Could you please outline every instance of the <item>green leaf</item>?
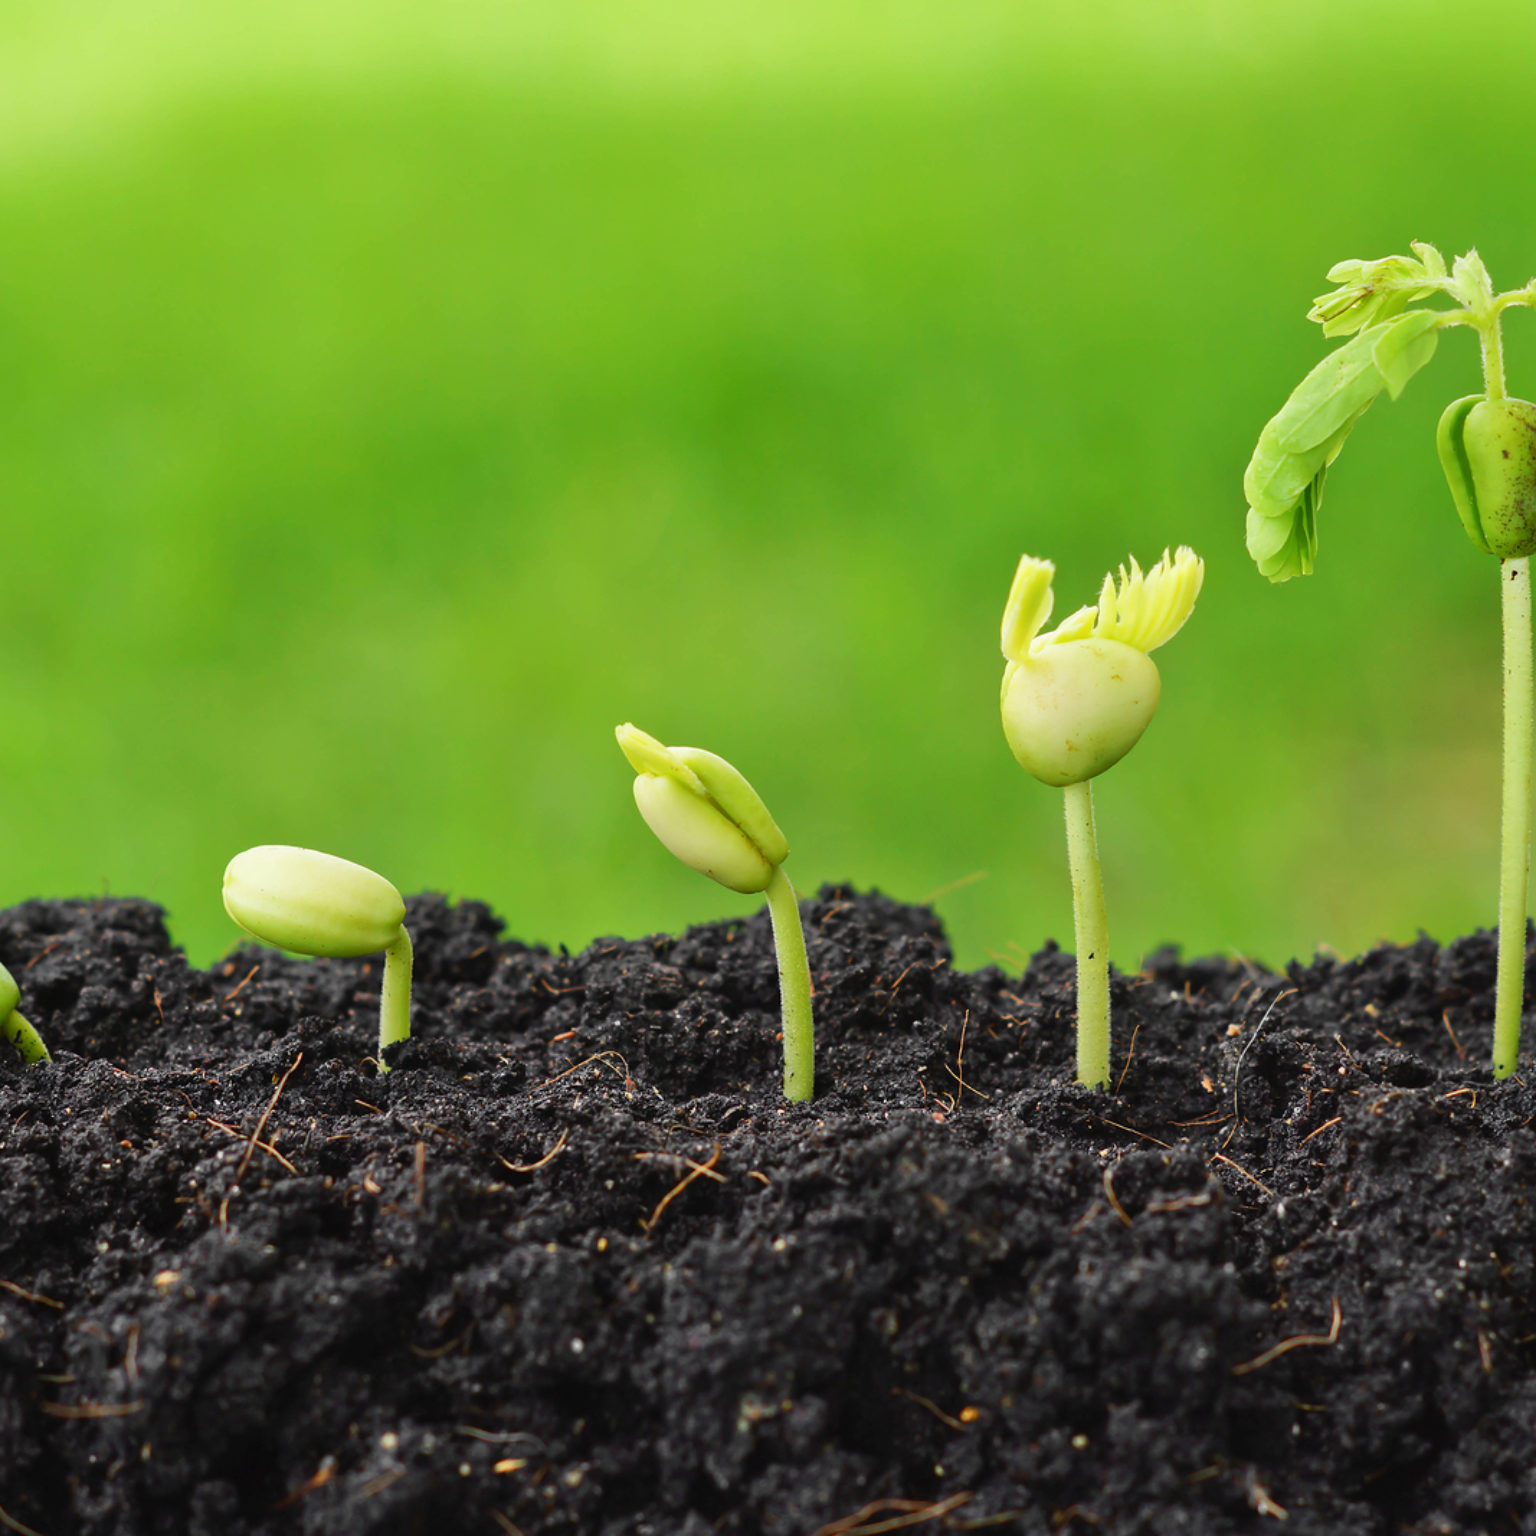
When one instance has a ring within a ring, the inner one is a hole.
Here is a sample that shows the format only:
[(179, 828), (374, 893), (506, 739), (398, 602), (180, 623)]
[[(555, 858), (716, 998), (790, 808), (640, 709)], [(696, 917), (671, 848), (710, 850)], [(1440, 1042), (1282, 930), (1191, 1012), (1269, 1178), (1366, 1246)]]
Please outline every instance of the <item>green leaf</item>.
[(1001, 646), (1004, 656), (1013, 661), (1023, 661), (1029, 654), (1031, 645), (1054, 607), (1053, 579), (1054, 564), (1025, 554), (1020, 560), (1009, 592), (1001, 628)]
[(1458, 294), (1469, 309), (1480, 309), (1493, 301), (1493, 288), (1491, 277), (1475, 248), (1456, 258), (1453, 264), (1451, 276)]
[(1307, 374), (1265, 430), (1273, 429), (1277, 446), (1288, 453), (1303, 454), (1322, 446), (1353, 422), (1371, 403), (1385, 385), (1372, 353), (1386, 328), (1373, 326), (1330, 354)]
[(1346, 259), (1335, 264), (1325, 275), (1328, 282), (1343, 286), (1358, 286), (1364, 282), (1364, 274), (1373, 263), (1362, 259)]
[(1438, 315), (1430, 311), (1416, 311), (1400, 317), (1385, 328), (1373, 347), (1372, 359), (1382, 378), (1390, 397), (1395, 400), (1410, 380), (1434, 355), (1438, 341)]
[(1321, 504), (1323, 483), (1326, 473), (1325, 466), (1318, 470), (1301, 493), (1290, 516), (1267, 517), (1251, 509), (1247, 515), (1246, 544), (1262, 575), (1276, 583), (1313, 572), (1317, 545), (1316, 514)]
[(1328, 338), (1352, 334), (1368, 326), (1374, 326), (1390, 319), (1402, 311), (1408, 302), (1409, 294), (1401, 291), (1375, 291), (1367, 290), (1352, 290), (1353, 296), (1349, 304), (1341, 306), (1337, 312), (1327, 310), (1320, 304), (1311, 318), (1322, 320), (1323, 335)]
[(1447, 275), (1447, 267), (1443, 256), (1436, 247), (1426, 242), (1412, 241), (1410, 245), (1428, 277), (1436, 279), (1444, 279)]
[[(1374, 261), (1349, 260), (1336, 264), (1327, 275), (1344, 286), (1317, 299), (1310, 318), (1323, 320), (1325, 334), (1359, 332), (1314, 366), (1263, 430), (1243, 477), (1248, 506), (1247, 545), (1261, 572), (1275, 582), (1311, 572), (1316, 553), (1316, 520), (1326, 468), (1335, 460), (1354, 424), (1384, 389), (1395, 399), (1436, 351), (1443, 310), (1400, 311), (1410, 302), (1438, 291), (1444, 281), (1445, 261), (1434, 247), (1415, 241), (1413, 257), (1391, 256)], [(1457, 277), (1470, 282), (1481, 268), (1460, 257)]]
[(1388, 320), (1402, 312), (1406, 306), (1433, 293), (1444, 278), (1444, 261), (1433, 247), (1414, 244), (1415, 257), (1396, 255), (1370, 261), (1346, 260), (1329, 269), (1328, 280), (1341, 285), (1336, 291), (1316, 297), (1307, 317), (1322, 324), (1325, 336), (1347, 335)]
[(1293, 454), (1280, 447), (1273, 432), (1272, 423), (1264, 429), (1245, 472), (1243, 485), (1247, 502), (1257, 515), (1269, 518), (1289, 516), (1292, 508), (1324, 460), (1323, 453)]

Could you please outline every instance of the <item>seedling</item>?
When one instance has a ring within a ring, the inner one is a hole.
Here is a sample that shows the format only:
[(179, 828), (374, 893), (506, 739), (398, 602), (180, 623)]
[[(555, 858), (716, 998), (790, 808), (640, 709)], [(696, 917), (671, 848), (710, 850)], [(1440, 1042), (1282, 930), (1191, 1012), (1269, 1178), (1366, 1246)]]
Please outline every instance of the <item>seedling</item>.
[(1019, 561), (1002, 622), (1002, 652), (1007, 659), (1000, 708), (1006, 739), (1019, 763), (1042, 782), (1063, 788), (1076, 937), (1078, 1081), (1092, 1088), (1108, 1084), (1110, 1035), (1107, 920), (1094, 824), (1091, 780), (1118, 762), (1140, 740), (1160, 700), (1160, 676), (1148, 653), (1174, 637), (1190, 615), (1203, 581), (1204, 563), (1185, 546), (1144, 573), (1132, 558), (1129, 569), (1105, 577), (1097, 604), (1080, 608), (1049, 633), (1039, 634), (1053, 607), (1053, 563), (1026, 555)]
[(20, 998), (20, 990), (9, 971), (0, 964), (0, 1036), (14, 1046), (27, 1064), (51, 1060), (51, 1056), (38, 1032), (17, 1009)]
[(666, 746), (628, 722), (616, 728), (617, 741), (637, 775), (633, 793), (642, 816), (661, 842), (682, 862), (740, 894), (766, 892), (774, 932), (779, 972), (784, 1053), (784, 1095), (793, 1102), (812, 1098), (814, 1079), (814, 1035), (810, 978), (803, 932), (794, 889), (780, 868), (789, 851), (787, 840), (748, 781), (727, 761), (701, 748)]
[(324, 852), (283, 845), (263, 845), (245, 851), (231, 860), (224, 874), (223, 898), (226, 911), (237, 924), (265, 944), (306, 955), (351, 959), (383, 950), (385, 957), (381, 988), (378, 1069), (388, 1073), (387, 1047), (409, 1038), (412, 944), (403, 923), (406, 905), (393, 884), (367, 868)]
[[(1476, 250), (1456, 258), (1449, 271), (1436, 248), (1414, 241), (1411, 255), (1340, 262), (1327, 275), (1336, 288), (1316, 299), (1307, 318), (1320, 322), (1325, 337), (1352, 336), (1307, 375), (1263, 431), (1245, 474), (1248, 549), (1263, 574), (1276, 583), (1313, 570), (1324, 477), (1356, 421), (1383, 390), (1394, 399), (1435, 353), (1441, 330), (1464, 326), (1476, 332), (1481, 346), (1484, 393), (1451, 402), (1440, 419), (1436, 442), (1457, 512), (1474, 547), (1500, 560), (1504, 654), (1502, 826), (1493, 1070), (1496, 1079), (1511, 1075), (1517, 1062), (1523, 1000), (1533, 747), (1532, 613), (1529, 558), (1536, 550), (1536, 404), (1507, 396), (1500, 326), (1505, 308), (1536, 307), (1536, 282), (1498, 295)], [(1451, 299), (1453, 309), (1416, 307), (1437, 295)]]

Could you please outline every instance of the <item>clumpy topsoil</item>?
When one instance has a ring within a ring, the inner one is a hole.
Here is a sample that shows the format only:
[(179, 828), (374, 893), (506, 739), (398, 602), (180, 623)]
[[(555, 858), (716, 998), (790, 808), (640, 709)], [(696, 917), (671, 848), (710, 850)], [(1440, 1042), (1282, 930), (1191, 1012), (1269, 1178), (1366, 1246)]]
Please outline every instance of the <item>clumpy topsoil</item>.
[(191, 969), (143, 901), (34, 902), (0, 913), (0, 954), (56, 1056), (51, 1067), (0, 1066), (0, 1528), (56, 1536), (210, 1536), (560, 1533), (564, 1536), (862, 1536), (885, 1531), (1429, 1533), (1536, 1532), (1536, 1091), (1487, 1074), (1495, 947), (1486, 933), (1271, 973), (1236, 960), (1181, 962), (1171, 950), (1114, 983), (1116, 1088), (1096, 1094), (1072, 1085), (1073, 963), (1050, 946), (1025, 971), (957, 972), (932, 912), (831, 886), (803, 905), (818, 1010), (817, 1098), (794, 1108), (780, 1098), (776, 976), (767, 916), (565, 955), (507, 940), (484, 905), (414, 899), (416, 1035), (376, 1074), (377, 961), (298, 962), (251, 946), (205, 972)]

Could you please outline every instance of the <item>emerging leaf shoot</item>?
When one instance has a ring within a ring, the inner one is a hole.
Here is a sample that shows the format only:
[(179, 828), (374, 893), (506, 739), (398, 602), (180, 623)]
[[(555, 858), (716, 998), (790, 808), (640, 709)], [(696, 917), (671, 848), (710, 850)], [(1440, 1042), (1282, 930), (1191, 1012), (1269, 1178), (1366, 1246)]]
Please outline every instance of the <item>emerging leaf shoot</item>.
[(814, 1036), (810, 979), (801, 920), (793, 888), (780, 867), (789, 852), (787, 840), (748, 781), (728, 761), (699, 748), (666, 746), (628, 722), (616, 728), (617, 741), (636, 774), (633, 793), (642, 816), (664, 846), (689, 867), (740, 893), (767, 892), (779, 966), (784, 1053), (784, 1093), (792, 1101), (810, 1100), (814, 1084)]
[(1007, 661), (1002, 688), (1002, 721), (1008, 743), (1020, 764), (1045, 783), (1061, 787), (1089, 780), (1115, 764), (1136, 744), (1155, 712), (1160, 698), (1160, 676), (1148, 653), (1170, 640), (1188, 619), (1203, 582), (1204, 563), (1186, 546), (1143, 572), (1136, 561), (1105, 577), (1097, 604), (1078, 609), (1052, 631), (1038, 634), (1052, 608), (1052, 563), (1025, 555), (1018, 566), (1003, 619), (1002, 648)]
[(1077, 1080), (1091, 1087), (1106, 1085), (1109, 1075), (1108, 934), (1094, 824), (1090, 781), (1120, 760), (1138, 742), (1160, 700), (1160, 676), (1148, 653), (1170, 640), (1189, 618), (1203, 582), (1203, 561), (1185, 546), (1144, 573), (1134, 559), (1104, 580), (1097, 604), (1078, 609), (1048, 634), (1039, 633), (1053, 606), (1053, 564), (1027, 555), (1020, 560), (1002, 619), (1002, 650), (1006, 660), (1000, 711), (1006, 739), (1018, 762), (1041, 781), (1064, 789), (1077, 950), (1078, 1023)]
[(412, 946), (404, 925), (405, 905), (397, 889), (383, 877), (362, 866), (326, 853), (287, 845), (261, 845), (237, 855), (226, 868), (222, 895), (227, 913), (239, 926), (264, 943), (305, 955), (352, 959), (380, 951), (386, 955), (382, 981), (378, 1064), (380, 1072), (389, 1072), (386, 1048), (409, 1037)]
[(20, 991), (10, 972), (0, 964), (0, 1038), (9, 1042), (28, 1064), (51, 1060), (51, 1056), (37, 1031), (18, 1010)]

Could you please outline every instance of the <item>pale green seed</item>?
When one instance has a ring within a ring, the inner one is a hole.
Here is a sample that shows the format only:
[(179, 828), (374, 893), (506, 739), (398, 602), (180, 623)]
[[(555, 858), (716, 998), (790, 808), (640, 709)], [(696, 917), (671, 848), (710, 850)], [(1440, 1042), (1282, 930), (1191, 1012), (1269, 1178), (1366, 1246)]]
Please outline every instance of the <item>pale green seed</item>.
[(320, 851), (284, 845), (263, 845), (244, 851), (231, 860), (224, 875), (223, 901), (232, 920), (265, 944), (303, 954), (340, 958), (358, 957), (385, 949), (397, 940), (405, 914), (404, 900), (389, 880), (356, 863)]
[(1155, 663), (1140, 649), (1114, 640), (1084, 639), (1045, 646), (1023, 661), (1010, 663), (1005, 672), (1001, 704), (1002, 722), (1008, 743), (1020, 765), (1041, 781), (1059, 787), (1090, 780), (1118, 762), (1139, 740), (1156, 711), (1160, 696), (1160, 677)]
[(668, 850), (689, 867), (740, 893), (754, 893), (766, 890), (776, 866), (714, 803), (689, 791), (675, 779), (643, 772), (634, 779), (635, 802), (648, 826)]
[(1437, 445), (1454, 503), (1469, 536), (1477, 547), (1503, 559), (1522, 558), (1536, 552), (1536, 404), (1521, 399), (1464, 397), (1448, 406), (1439, 423)]

